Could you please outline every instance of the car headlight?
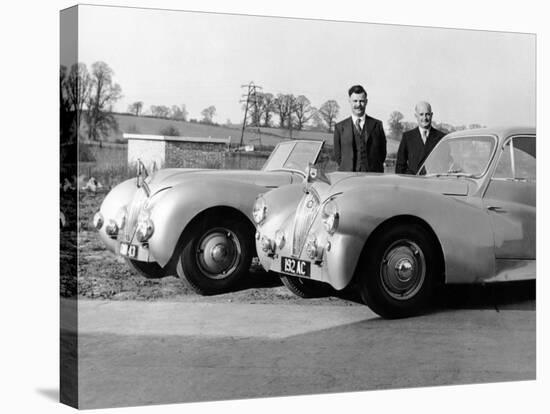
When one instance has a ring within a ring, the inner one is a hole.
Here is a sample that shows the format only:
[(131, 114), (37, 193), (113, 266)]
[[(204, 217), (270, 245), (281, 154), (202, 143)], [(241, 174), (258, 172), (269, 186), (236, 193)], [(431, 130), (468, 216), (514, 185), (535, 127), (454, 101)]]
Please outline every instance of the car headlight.
[(339, 215), (338, 206), (335, 200), (329, 200), (324, 206), (322, 212), (322, 221), (325, 229), (329, 234), (333, 234), (336, 230), (338, 226), (339, 222)]
[(259, 196), (256, 200), (254, 204), (252, 213), (253, 217), (254, 220), (256, 224), (259, 224), (266, 218), (267, 214), (267, 205), (265, 199), (261, 196)]
[(104, 219), (102, 213), (98, 211), (94, 216), (93, 219), (93, 226), (98, 230), (99, 230), (103, 227), (104, 221)]
[(136, 237), (139, 242), (144, 242), (148, 240), (152, 235), (154, 231), (154, 226), (149, 213), (147, 210), (143, 210), (139, 215), (137, 224), (136, 229)]
[(121, 207), (123, 208), (120, 208), (115, 216), (115, 222), (117, 225), (119, 230), (123, 229), (126, 223), (127, 211), (126, 207)]
[(119, 229), (114, 219), (109, 219), (106, 226), (105, 230), (108, 235), (113, 238), (117, 236)]

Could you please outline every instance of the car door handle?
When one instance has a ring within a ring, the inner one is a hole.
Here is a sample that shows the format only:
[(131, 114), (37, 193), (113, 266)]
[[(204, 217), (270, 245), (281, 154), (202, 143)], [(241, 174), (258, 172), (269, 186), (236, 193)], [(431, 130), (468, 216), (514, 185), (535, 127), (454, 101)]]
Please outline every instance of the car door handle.
[(488, 205), (487, 210), (497, 212), (504, 212), (507, 211), (503, 208), (499, 206), (489, 206)]

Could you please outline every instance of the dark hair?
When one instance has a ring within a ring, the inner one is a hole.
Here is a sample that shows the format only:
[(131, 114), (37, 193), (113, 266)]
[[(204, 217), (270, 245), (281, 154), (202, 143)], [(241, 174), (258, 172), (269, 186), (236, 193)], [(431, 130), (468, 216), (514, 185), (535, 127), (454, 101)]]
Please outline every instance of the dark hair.
[(360, 94), (364, 93), (366, 97), (367, 95), (367, 93), (363, 86), (359, 85), (354, 85), (349, 89), (348, 94), (350, 96), (355, 93), (356, 94)]

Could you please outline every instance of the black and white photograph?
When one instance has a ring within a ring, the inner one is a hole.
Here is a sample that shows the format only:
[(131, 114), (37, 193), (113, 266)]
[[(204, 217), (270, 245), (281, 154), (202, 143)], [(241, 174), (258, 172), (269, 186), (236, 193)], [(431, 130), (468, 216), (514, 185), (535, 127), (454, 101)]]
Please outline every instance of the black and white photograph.
[[(53, 100), (54, 127), (26, 123), (53, 148), (32, 164), (35, 197), (42, 197), (41, 174), (56, 180), (48, 230), (41, 230), (41, 244), (25, 244), (26, 262), (36, 263), (49, 282), (39, 282), (57, 321), (44, 338), (54, 338), (49, 375), (42, 374), (34, 392), (41, 403), (62, 409), (223, 409), (228, 411), (350, 408), (360, 406), (393, 411), (406, 409), (409, 397), (414, 410), (429, 411), (455, 400), (452, 413), (495, 405), (494, 398), (511, 399), (506, 409), (535, 407), (544, 378), (541, 365), (543, 269), (535, 260), (544, 236), (536, 206), (544, 202), (536, 177), (545, 166), (535, 160), (542, 133), (540, 24), (499, 25), (488, 10), (452, 21), (389, 14), (387, 6), (371, 16), (364, 4), (359, 15), (323, 8), (290, 9), (205, 6), (143, 2), (80, 4), (61, 3), (46, 16), (57, 29), (56, 58), (48, 61), (48, 93)], [(46, 257), (44, 242), (58, 259), (50, 267), (32, 256)], [(27, 362), (46, 357), (44, 349)]]
[[(76, 223), (77, 277), (62, 260), (61, 349), (76, 368), (61, 371), (61, 399), (80, 408), (93, 408), (312, 394), (535, 379), (536, 180), (535, 75), (535, 35), (528, 34), (177, 11), (80, 5), (61, 11), (61, 66), (60, 70), (62, 158), (77, 144), (76, 170), (62, 160), (62, 194), (77, 194), (76, 203), (61, 204), (60, 220)], [(64, 42), (72, 42), (70, 28), (77, 37), (76, 50), (66, 49), (78, 62), (64, 61)]]

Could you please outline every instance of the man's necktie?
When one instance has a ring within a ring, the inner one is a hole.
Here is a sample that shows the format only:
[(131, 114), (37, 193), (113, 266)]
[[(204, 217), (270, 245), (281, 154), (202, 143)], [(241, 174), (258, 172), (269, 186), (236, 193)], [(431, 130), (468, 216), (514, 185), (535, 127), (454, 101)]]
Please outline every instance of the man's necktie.
[(358, 131), (360, 135), (362, 131), (361, 128), (361, 120), (358, 118), (356, 121), (356, 125), (357, 131)]

